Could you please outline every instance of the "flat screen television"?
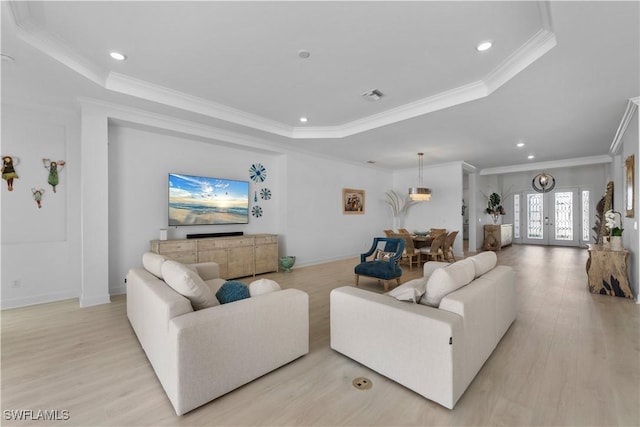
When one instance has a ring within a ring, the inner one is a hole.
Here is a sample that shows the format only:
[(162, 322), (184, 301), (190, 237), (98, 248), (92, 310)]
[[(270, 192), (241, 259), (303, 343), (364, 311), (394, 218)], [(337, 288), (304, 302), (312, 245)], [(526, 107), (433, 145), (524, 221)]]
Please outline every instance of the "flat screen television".
[(245, 181), (239, 181), (227, 179), (170, 173), (168, 179), (169, 196), (168, 201), (168, 226), (235, 224), (247, 224), (249, 219), (249, 183)]

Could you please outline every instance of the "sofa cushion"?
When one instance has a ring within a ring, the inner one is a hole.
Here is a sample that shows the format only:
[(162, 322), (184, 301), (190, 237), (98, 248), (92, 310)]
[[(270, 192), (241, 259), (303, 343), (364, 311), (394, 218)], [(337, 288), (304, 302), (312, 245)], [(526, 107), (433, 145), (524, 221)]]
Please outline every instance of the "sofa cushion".
[(163, 263), (169, 259), (169, 258), (159, 254), (151, 252), (147, 252), (143, 254), (142, 261), (144, 267), (147, 271), (160, 279), (163, 279), (161, 268)]
[(454, 263), (446, 267), (436, 269), (429, 278), (426, 285), (426, 292), (419, 303), (434, 307), (438, 307), (443, 297), (452, 292), (470, 283), (474, 278), (475, 270), (473, 262), (469, 259), (465, 259)]
[(486, 273), (495, 267), (497, 263), (497, 255), (492, 251), (485, 251), (487, 252), (482, 252), (470, 258), (474, 265), (475, 272), (474, 277), (476, 278)]
[(237, 281), (226, 281), (218, 291), (215, 296), (221, 304), (224, 304), (244, 299), (250, 297), (249, 289), (247, 285), (241, 282)]
[(280, 290), (281, 289), (278, 283), (272, 280), (268, 279), (259, 279), (249, 284), (249, 292), (251, 297), (253, 297), (261, 295)]
[(426, 286), (427, 278), (417, 278), (403, 284), (395, 288), (391, 291), (385, 294), (387, 295), (401, 301), (409, 301), (415, 303), (419, 301), (424, 294), (426, 290)]
[(161, 272), (166, 283), (173, 289), (180, 294), (189, 299), (194, 310), (198, 310), (219, 305), (219, 303), (210, 287), (206, 284), (194, 270), (185, 265), (175, 261), (167, 260), (161, 265)]
[(443, 268), (448, 266), (452, 264), (451, 263), (439, 261), (429, 261), (424, 263), (423, 268), (423, 277), (428, 279), (435, 270), (439, 268)]

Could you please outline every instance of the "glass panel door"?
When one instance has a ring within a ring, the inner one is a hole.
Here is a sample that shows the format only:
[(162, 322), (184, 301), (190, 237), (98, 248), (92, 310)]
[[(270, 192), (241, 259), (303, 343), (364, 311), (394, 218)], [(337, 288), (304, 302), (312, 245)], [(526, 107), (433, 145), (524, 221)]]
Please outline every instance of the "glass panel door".
[(533, 192), (525, 194), (524, 224), (525, 230), (522, 243), (548, 245), (579, 246), (579, 211), (577, 190), (568, 190), (558, 190), (547, 193), (541, 193)]
[(532, 244), (548, 244), (546, 236), (544, 220), (545, 216), (545, 207), (544, 198), (542, 193), (527, 193), (525, 197), (526, 202), (525, 213), (525, 225), (524, 242)]
[(553, 221), (549, 244), (553, 245), (572, 246), (578, 246), (579, 225), (578, 220), (579, 207), (578, 202), (577, 191), (573, 190), (558, 190), (548, 193), (553, 204)]

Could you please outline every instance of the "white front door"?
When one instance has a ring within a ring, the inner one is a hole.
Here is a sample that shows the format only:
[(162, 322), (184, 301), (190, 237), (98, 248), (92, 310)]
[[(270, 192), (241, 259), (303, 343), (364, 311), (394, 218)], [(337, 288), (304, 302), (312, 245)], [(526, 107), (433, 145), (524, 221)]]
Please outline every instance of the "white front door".
[(555, 190), (548, 193), (527, 192), (524, 196), (525, 206), (523, 217), (524, 230), (523, 236), (523, 243), (532, 244), (570, 246), (579, 246), (579, 204), (578, 191), (574, 189), (567, 189), (563, 190)]

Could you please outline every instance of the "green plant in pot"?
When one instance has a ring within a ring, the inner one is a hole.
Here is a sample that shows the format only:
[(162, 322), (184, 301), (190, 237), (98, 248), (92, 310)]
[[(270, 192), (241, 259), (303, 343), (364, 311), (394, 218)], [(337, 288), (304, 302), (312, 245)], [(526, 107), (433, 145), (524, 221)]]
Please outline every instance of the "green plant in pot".
[(506, 213), (501, 203), (501, 198), (499, 194), (494, 192), (488, 198), (488, 204), (485, 210), (486, 213), (492, 215), (494, 224), (497, 224), (500, 215), (505, 215)]

